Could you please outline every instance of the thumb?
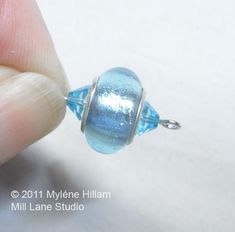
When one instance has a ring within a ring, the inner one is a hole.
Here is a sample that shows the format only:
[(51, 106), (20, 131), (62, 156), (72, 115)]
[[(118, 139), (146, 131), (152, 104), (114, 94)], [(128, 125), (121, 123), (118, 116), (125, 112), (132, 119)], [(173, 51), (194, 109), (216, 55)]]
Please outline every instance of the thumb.
[(56, 83), (43, 75), (40, 74), (27, 72), (23, 73), (19, 73), (15, 70), (1, 66), (0, 69), (0, 163), (1, 163), (13, 157), (18, 152), (42, 137), (55, 128), (63, 118), (65, 113), (65, 103), (62, 91)]
[[(0, 163), (11, 158), (15, 154), (45, 135), (58, 125), (65, 113), (65, 103), (62, 95), (67, 93), (68, 87), (64, 72), (56, 53), (54, 46), (36, 3), (36, 0), (0, 0), (0, 66), (0, 84)], [(15, 69), (7, 68), (5, 66), (14, 68)]]

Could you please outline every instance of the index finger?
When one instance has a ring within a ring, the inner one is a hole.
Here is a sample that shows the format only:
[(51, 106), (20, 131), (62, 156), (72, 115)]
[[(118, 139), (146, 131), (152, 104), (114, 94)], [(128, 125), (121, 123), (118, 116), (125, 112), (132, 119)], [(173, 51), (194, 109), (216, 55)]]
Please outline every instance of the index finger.
[(0, 0), (0, 65), (10, 66), (23, 72), (27, 71), (39, 73), (47, 76), (52, 79), (57, 83), (58, 83), (65, 95), (67, 91), (67, 84), (63, 70), (54, 48), (54, 46), (36, 3), (34, 0)]

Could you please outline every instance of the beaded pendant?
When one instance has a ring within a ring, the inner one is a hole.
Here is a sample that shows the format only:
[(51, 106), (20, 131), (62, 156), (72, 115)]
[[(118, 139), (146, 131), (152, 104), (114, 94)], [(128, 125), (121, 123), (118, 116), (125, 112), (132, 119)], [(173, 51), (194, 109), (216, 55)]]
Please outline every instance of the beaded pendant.
[(81, 122), (81, 131), (84, 132), (88, 143), (92, 148), (98, 152), (105, 154), (113, 154), (132, 142), (135, 136), (139, 136), (156, 128), (160, 124), (165, 127), (171, 129), (180, 129), (180, 124), (173, 120), (161, 120), (156, 110), (145, 99), (145, 92), (139, 79), (134, 72), (126, 68), (115, 67), (105, 72), (90, 85), (78, 89), (70, 92), (66, 98), (67, 105), (74, 113)]

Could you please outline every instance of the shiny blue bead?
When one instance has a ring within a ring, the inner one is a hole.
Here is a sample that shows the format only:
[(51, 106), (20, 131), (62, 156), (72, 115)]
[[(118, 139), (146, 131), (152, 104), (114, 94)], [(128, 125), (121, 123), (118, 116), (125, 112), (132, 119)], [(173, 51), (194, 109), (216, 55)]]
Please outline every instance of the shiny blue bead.
[(70, 92), (67, 97), (66, 101), (68, 106), (76, 115), (79, 120), (82, 120), (82, 129), (90, 146), (95, 150), (101, 153), (110, 154), (118, 151), (131, 142), (131, 141), (135, 135), (141, 135), (156, 128), (160, 121), (158, 113), (154, 109), (147, 101), (143, 102), (143, 91), (141, 83), (135, 73), (125, 68), (113, 68), (101, 75), (94, 86), (86, 86)]
[(118, 151), (130, 142), (137, 116), (138, 110), (142, 96), (142, 86), (136, 74), (125, 68), (113, 68), (101, 75), (96, 84), (96, 88), (90, 104), (89, 110), (85, 124), (84, 130), (87, 141), (92, 148), (99, 152), (106, 154), (110, 154)]

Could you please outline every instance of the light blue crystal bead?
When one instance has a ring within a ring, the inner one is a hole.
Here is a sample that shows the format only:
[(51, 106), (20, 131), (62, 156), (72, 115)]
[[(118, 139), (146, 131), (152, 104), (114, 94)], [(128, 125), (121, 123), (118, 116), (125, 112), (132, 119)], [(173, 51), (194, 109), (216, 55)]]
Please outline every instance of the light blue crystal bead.
[(140, 136), (141, 135), (144, 133), (148, 132), (154, 129), (158, 126), (159, 122), (159, 116), (158, 114), (152, 106), (146, 101), (145, 100), (144, 104), (140, 119), (138, 123), (138, 126), (136, 131), (136, 135)]
[(84, 107), (85, 109), (86, 102), (91, 86), (86, 86), (81, 88), (80, 88), (76, 90), (70, 92), (67, 97), (67, 106), (72, 110), (70, 111), (74, 112), (79, 120), (82, 120), (82, 118), (84, 111)]

